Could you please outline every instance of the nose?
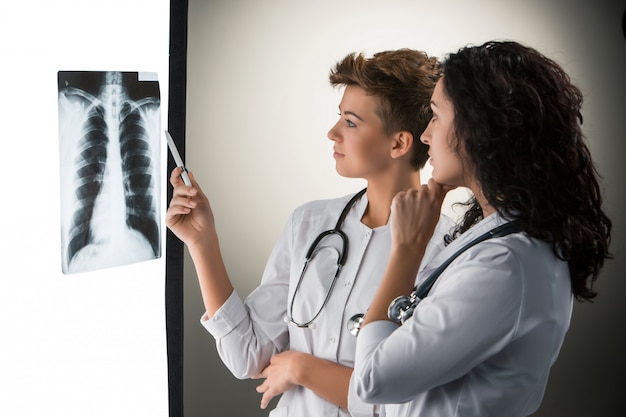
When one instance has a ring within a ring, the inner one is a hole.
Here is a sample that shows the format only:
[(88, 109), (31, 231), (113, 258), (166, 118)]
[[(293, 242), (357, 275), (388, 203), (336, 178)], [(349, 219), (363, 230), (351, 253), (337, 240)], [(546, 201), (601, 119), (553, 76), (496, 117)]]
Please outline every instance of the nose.
[(337, 122), (328, 132), (327, 136), (330, 140), (335, 142), (339, 141), (339, 136), (337, 132)]
[(429, 123), (423, 133), (421, 134), (420, 139), (421, 142), (427, 145), (430, 145), (431, 134), (430, 131), (430, 123)]

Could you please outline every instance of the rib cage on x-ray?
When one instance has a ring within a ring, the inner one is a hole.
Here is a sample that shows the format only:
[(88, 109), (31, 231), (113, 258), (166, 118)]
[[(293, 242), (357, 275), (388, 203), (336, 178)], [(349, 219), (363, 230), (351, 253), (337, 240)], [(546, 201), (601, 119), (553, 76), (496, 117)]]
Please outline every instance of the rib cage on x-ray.
[[(99, 93), (95, 95), (74, 87), (63, 88), (61, 94), (68, 102), (79, 103), (85, 115), (80, 129), (75, 132), (76, 141), (71, 162), (73, 166), (72, 195), (73, 202), (64, 235), (65, 249), (64, 270), (71, 272), (121, 264), (160, 256), (160, 233), (158, 213), (158, 182), (155, 176), (155, 154), (150, 136), (152, 115), (159, 107), (159, 98), (151, 97), (135, 100), (129, 98), (120, 72), (107, 72)], [(143, 249), (138, 246), (138, 234), (143, 237)]]
[(122, 107), (121, 115), (120, 132), (119, 136), (121, 149), (123, 178), (126, 206), (126, 222), (128, 226), (141, 232), (150, 243), (155, 254), (158, 255), (159, 245), (159, 235), (158, 220), (155, 215), (155, 206), (156, 202), (152, 194), (154, 183), (152, 176), (152, 163), (149, 140), (140, 112), (126, 101)]

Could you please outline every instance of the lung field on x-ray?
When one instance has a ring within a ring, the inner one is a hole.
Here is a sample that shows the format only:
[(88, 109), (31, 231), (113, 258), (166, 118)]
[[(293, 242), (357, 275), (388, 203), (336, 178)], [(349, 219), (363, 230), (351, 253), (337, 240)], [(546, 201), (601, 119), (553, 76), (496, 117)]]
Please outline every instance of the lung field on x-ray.
[(59, 125), (61, 168), (61, 212), (63, 273), (81, 272), (158, 258), (161, 251), (159, 217), (160, 96), (157, 80), (140, 81), (137, 73), (115, 72), (59, 72)]

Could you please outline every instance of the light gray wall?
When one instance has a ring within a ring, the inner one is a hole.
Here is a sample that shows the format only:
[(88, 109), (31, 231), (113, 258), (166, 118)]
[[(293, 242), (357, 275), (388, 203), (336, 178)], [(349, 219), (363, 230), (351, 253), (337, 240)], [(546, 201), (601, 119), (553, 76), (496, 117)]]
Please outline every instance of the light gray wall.
[[(612, 249), (617, 258), (608, 263), (598, 283), (599, 297), (594, 304), (576, 305), (572, 325), (558, 362), (554, 365), (545, 400), (537, 416), (610, 416), (620, 402), (622, 382), (626, 369), (622, 353), (626, 350), (623, 334), (626, 326), (621, 300), (626, 288), (620, 272), (624, 269), (624, 214), (624, 155), (626, 87), (622, 74), (626, 65), (626, 42), (620, 24), (626, 5), (623, 0), (598, 6), (589, 1), (546, 1), (504, 2), (493, 0), (467, 2), (444, 0), (429, 2), (398, 0), (391, 2), (354, 0), (336, 1), (269, 0), (258, 2), (241, 0), (221, 1), (189, 0), (187, 143), (187, 165), (193, 170), (212, 202), (228, 270), (240, 295), (245, 296), (258, 284), (264, 263), (292, 208), (307, 200), (342, 195), (357, 189), (359, 181), (343, 179), (336, 174), (326, 133), (335, 121), (340, 94), (328, 87), (327, 74), (331, 66), (349, 52), (373, 52), (404, 47), (424, 50), (439, 57), (468, 43), (479, 43), (494, 38), (509, 38), (534, 46), (564, 65), (585, 94), (584, 125), (604, 183), (608, 211), (616, 226)], [(198, 324), (203, 309), (193, 266), (187, 256), (185, 267), (185, 417), (268, 415), (257, 408), (261, 397), (253, 389), (259, 382), (234, 380), (216, 355), (213, 338)]]

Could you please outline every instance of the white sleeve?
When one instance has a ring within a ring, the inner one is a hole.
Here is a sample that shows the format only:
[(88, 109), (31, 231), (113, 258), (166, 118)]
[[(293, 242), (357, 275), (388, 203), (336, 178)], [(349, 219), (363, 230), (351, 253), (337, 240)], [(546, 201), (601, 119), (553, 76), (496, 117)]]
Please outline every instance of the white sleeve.
[(261, 284), (242, 302), (235, 291), (218, 310), (213, 317), (207, 320), (206, 316), (202, 316), (201, 323), (216, 339), (217, 350), (222, 360), (234, 376), (241, 379), (252, 377), (264, 369), (268, 365), (272, 355), (285, 349), (289, 344), (288, 327), (284, 320), (287, 308), (291, 251), (293, 214), (273, 250), (266, 265)]
[(371, 400), (369, 399), (378, 397), (376, 386), (378, 385), (377, 379), (372, 378), (373, 374), (370, 369), (372, 356), (376, 351), (379, 344), (393, 333), (398, 327), (398, 325), (390, 321), (381, 320), (372, 322), (362, 328), (358, 333), (355, 357), (355, 367), (349, 383), (348, 408), (350, 409), (355, 406), (361, 406), (361, 401), (368, 403), (384, 404), (384, 401)]
[(358, 337), (354, 372), (352, 378), (351, 387), (361, 399), (367, 402), (380, 404), (405, 402), (432, 388), (457, 379), (506, 345), (514, 335), (519, 324), (519, 314), (524, 290), (523, 275), (519, 260), (502, 244), (486, 242), (477, 250), (469, 250), (458, 258), (442, 275), (428, 297), (418, 304), (412, 317), (399, 327), (388, 321), (373, 322), (363, 328)]

